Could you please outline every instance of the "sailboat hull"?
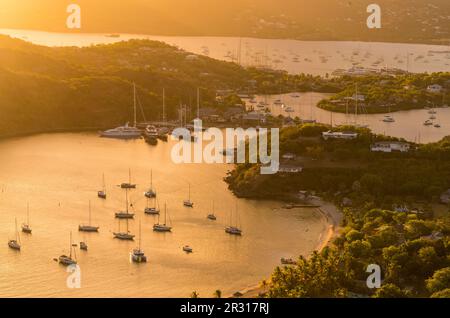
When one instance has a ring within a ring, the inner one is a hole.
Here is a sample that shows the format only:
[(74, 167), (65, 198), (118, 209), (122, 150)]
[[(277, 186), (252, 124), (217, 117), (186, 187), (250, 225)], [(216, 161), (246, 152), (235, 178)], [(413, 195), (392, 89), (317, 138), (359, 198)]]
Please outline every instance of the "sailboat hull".
[(115, 213), (115, 217), (119, 219), (132, 219), (134, 218), (134, 214), (130, 213), (118, 212), (119, 213)]

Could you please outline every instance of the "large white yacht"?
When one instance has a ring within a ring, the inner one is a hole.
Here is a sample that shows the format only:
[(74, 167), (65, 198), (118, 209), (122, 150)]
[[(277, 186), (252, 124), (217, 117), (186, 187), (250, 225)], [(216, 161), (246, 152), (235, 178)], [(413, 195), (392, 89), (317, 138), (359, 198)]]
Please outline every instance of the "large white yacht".
[(115, 128), (100, 132), (100, 136), (102, 137), (122, 139), (131, 139), (140, 138), (142, 135), (142, 131), (137, 127), (136, 102), (136, 89), (135, 84), (133, 84), (134, 116), (134, 125), (130, 127), (128, 121), (124, 126), (120, 126)]

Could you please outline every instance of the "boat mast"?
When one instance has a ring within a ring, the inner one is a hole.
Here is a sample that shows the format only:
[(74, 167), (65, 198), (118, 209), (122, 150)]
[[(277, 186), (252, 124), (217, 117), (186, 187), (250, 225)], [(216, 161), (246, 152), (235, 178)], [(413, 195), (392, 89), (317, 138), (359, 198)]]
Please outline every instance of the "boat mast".
[(197, 88), (197, 119), (200, 119), (200, 88)]
[(91, 223), (91, 202), (89, 199), (89, 223), (88, 223), (90, 227)]
[(126, 191), (125, 190), (126, 194), (126, 213), (127, 215), (129, 211), (128, 210), (128, 189), (125, 189)]
[(105, 180), (105, 176), (103, 172), (102, 179), (103, 191), (106, 195), (106, 189)]
[(136, 128), (137, 124), (136, 106), (136, 87), (134, 82), (133, 85), (133, 96), (134, 112), (134, 128)]
[(163, 104), (162, 108), (163, 112), (162, 117), (164, 125), (166, 120), (165, 115), (165, 90), (163, 87), (163, 93), (162, 100)]
[(70, 238), (69, 253), (69, 258), (72, 258), (72, 233), (70, 230)]
[(20, 238), (18, 233), (17, 222), (17, 218), (15, 218), (15, 230), (16, 242), (19, 242)]
[(139, 252), (141, 249), (141, 219), (139, 222)]
[(27, 225), (29, 226), (30, 225), (29, 220), (29, 203), (27, 203)]

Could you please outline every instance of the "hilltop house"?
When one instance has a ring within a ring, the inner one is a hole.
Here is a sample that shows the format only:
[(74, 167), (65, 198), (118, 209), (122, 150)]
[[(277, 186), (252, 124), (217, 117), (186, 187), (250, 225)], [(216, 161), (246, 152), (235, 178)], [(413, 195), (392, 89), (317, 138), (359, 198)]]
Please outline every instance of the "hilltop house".
[(358, 137), (358, 133), (352, 132), (336, 132), (328, 131), (322, 133), (322, 137), (326, 140), (331, 139), (344, 139), (348, 140), (355, 139)]
[(441, 93), (443, 89), (443, 87), (441, 85), (437, 84), (432, 84), (434, 85), (430, 85), (427, 87), (427, 91), (431, 93)]
[(388, 153), (396, 151), (401, 152), (408, 152), (410, 149), (410, 144), (405, 142), (391, 141), (379, 141), (381, 142), (376, 142), (372, 145), (371, 146), (371, 151), (374, 152), (384, 152)]
[(450, 189), (447, 190), (447, 191), (441, 194), (440, 198), (440, 202), (443, 204), (450, 204)]

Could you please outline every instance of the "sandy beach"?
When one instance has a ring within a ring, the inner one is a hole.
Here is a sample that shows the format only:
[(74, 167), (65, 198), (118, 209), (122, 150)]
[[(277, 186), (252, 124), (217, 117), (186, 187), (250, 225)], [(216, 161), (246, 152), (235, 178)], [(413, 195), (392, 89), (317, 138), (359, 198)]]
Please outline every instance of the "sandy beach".
[[(339, 234), (339, 227), (341, 223), (343, 216), (342, 212), (337, 208), (334, 204), (320, 200), (316, 200), (310, 204), (320, 206), (316, 208), (323, 217), (328, 225), (328, 227), (325, 232), (321, 233), (320, 238), (320, 242), (315, 250), (320, 251), (332, 242), (335, 237)], [(258, 284), (258, 285), (238, 291), (239, 296), (235, 295), (230, 295), (231, 298), (237, 297), (242, 298), (258, 298), (260, 294), (264, 292), (263, 288)]]

